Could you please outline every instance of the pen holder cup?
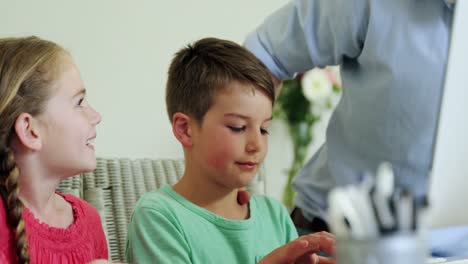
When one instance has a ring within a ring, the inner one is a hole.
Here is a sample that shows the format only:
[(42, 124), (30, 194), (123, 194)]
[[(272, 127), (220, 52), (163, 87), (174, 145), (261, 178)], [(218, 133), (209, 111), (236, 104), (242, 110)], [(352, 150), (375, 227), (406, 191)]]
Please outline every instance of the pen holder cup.
[(414, 264), (425, 264), (428, 256), (427, 246), (425, 240), (422, 236), (415, 233), (411, 233), (409, 234), (395, 234), (373, 239), (366, 240), (346, 239), (337, 238), (337, 264)]

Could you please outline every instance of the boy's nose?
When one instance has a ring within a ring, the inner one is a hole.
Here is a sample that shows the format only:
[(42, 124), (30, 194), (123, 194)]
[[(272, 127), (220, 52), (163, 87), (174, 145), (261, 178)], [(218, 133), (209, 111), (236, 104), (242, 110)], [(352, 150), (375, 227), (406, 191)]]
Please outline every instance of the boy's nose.
[(251, 135), (249, 135), (248, 141), (246, 145), (246, 151), (250, 153), (258, 152), (260, 150), (261, 146), (261, 135), (258, 133), (251, 133)]

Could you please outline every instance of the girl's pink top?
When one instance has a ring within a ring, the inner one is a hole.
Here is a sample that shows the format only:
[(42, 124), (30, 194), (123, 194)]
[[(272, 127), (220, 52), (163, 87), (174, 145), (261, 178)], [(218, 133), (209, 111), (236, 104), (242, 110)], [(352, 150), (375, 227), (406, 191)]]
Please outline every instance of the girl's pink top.
[[(72, 206), (74, 215), (74, 222), (67, 228), (55, 228), (39, 221), (29, 209), (25, 208), (23, 212), (29, 250), (30, 264), (45, 263), (86, 263), (96, 259), (108, 259), (108, 252), (106, 238), (104, 233), (99, 215), (96, 209), (86, 202), (72, 195), (58, 193)], [(0, 199), (0, 263), (16, 263), (16, 256), (12, 230), (8, 227), (6, 210), (2, 199)]]

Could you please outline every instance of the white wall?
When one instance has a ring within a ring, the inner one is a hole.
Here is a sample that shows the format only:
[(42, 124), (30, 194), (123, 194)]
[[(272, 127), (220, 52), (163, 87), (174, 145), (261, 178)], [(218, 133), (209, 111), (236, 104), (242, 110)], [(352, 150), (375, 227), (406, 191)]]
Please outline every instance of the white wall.
[[(247, 34), (260, 24), (267, 15), (287, 2), (286, 0), (229, 0), (167, 1), (145, 0), (134, 1), (112, 0), (82, 0), (78, 1), (46, 0), (12, 1), (0, 0), (2, 13), (0, 17), (0, 37), (12, 36), (35, 35), (58, 42), (72, 53), (81, 71), (82, 76), (89, 93), (88, 99), (102, 115), (103, 119), (98, 129), (97, 148), (97, 156), (138, 158), (142, 157), (159, 158), (182, 158), (182, 150), (172, 136), (165, 109), (164, 94), (167, 68), (173, 54), (184, 45), (201, 37), (210, 36), (230, 39), (241, 43)], [(271, 138), (270, 153), (266, 161), (266, 169), (268, 176), (268, 191), (278, 199), (286, 176), (284, 172), (291, 162), (292, 153), (283, 151), (292, 147), (287, 137), (287, 129), (281, 124), (274, 124)]]

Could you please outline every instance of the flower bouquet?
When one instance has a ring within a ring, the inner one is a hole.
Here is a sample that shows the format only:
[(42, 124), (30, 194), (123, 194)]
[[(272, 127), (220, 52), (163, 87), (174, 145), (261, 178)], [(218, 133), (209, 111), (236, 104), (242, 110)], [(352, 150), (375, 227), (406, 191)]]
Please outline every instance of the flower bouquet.
[(324, 112), (331, 109), (335, 106), (337, 96), (341, 91), (341, 82), (338, 67), (328, 67), (323, 69), (315, 68), (302, 74), (298, 74), (294, 79), (284, 81), (281, 92), (276, 101), (273, 114), (275, 118), (284, 120), (286, 122), (293, 145), (293, 161), (288, 171), (287, 182), (283, 194), (283, 203), (289, 208), (293, 207), (294, 192), (291, 185), (292, 180), (304, 163), (308, 149), (313, 140), (313, 129), (315, 124), (320, 121)]

